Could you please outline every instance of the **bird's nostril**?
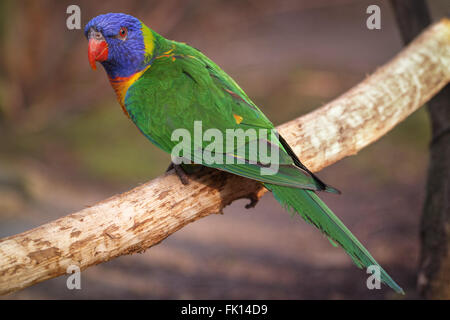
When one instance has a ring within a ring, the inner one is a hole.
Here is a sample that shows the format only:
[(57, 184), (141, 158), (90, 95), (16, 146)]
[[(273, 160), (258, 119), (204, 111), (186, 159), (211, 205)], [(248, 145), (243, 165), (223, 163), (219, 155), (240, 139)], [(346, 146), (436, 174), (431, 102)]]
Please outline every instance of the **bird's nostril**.
[(103, 36), (101, 32), (96, 31), (95, 29), (91, 28), (89, 33), (89, 37), (94, 39), (97, 40), (103, 40)]

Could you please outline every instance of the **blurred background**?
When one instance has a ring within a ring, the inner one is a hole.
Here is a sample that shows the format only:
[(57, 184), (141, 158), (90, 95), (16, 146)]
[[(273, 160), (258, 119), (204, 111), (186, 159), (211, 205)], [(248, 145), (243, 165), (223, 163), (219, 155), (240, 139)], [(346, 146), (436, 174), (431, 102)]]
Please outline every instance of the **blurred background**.
[[(66, 29), (66, 7), (75, 3), (81, 7), (82, 28), (95, 15), (110, 12), (122, 12), (134, 15), (163, 36), (193, 45), (210, 57), (235, 79), (276, 125), (304, 114), (332, 100), (362, 80), (402, 49), (402, 42), (388, 1), (334, 0), (287, 0), (279, 1), (261, 0), (107, 1), (12, 1), (0, 0), (0, 238), (16, 234), (63, 216), (149, 180), (163, 173), (170, 161), (169, 157), (146, 140), (123, 114), (102, 68), (95, 72), (90, 69), (87, 58), (87, 42), (81, 30)], [(334, 248), (316, 229), (283, 211), (270, 194), (266, 194), (254, 209), (244, 210), (245, 200), (237, 201), (225, 209), (225, 214), (209, 216), (184, 228), (144, 253), (121, 257), (82, 272), (82, 290), (67, 290), (65, 275), (1, 298), (6, 299), (180, 298), (226, 299), (402, 299), (385, 287), (371, 291), (366, 288), (367, 273), (356, 268), (342, 250)], [(384, 137), (355, 156), (343, 160), (319, 173), (324, 180), (343, 191), (341, 196), (326, 195), (322, 197), (407, 293), (406, 298), (416, 298), (415, 290), (419, 248), (418, 227), (423, 202), (430, 133), (426, 110), (422, 108)], [(368, 30), (366, 8), (373, 3), (381, 7), (381, 30)], [(450, 13), (448, 0), (433, 0), (428, 3), (435, 20)]]

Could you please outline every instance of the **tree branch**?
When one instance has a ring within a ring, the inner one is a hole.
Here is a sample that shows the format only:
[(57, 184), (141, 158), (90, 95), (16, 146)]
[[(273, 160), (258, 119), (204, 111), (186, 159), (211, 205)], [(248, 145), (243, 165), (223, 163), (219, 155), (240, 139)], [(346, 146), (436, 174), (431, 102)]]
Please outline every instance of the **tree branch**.
[[(5, 294), (63, 274), (69, 265), (77, 264), (82, 270), (121, 255), (143, 251), (161, 241), (187, 224), (212, 213), (220, 213), (225, 206), (239, 198), (258, 199), (265, 191), (257, 182), (217, 171), (205, 170), (193, 176), (188, 186), (183, 186), (172, 172), (157, 178), (128, 192), (114, 196), (95, 205), (29, 231), (0, 240), (0, 293)], [(446, 18), (428, 29), (391, 61), (361, 83), (334, 101), (311, 113), (282, 125), (278, 129), (306, 165), (313, 171), (317, 171), (347, 156), (355, 154), (364, 147), (378, 139), (426, 102), (450, 81), (450, 21)]]
[[(423, 298), (436, 299), (450, 299), (450, 196), (450, 85), (447, 85), (435, 96), (428, 102), (427, 106), (431, 122), (432, 139), (430, 145), (430, 157), (426, 190), (426, 195), (420, 229), (421, 249), (419, 262), (418, 283), (418, 291)], [(392, 0), (394, 11), (404, 43), (407, 44), (424, 29), (430, 24), (431, 18), (425, 0), (416, 1), (400, 0)]]

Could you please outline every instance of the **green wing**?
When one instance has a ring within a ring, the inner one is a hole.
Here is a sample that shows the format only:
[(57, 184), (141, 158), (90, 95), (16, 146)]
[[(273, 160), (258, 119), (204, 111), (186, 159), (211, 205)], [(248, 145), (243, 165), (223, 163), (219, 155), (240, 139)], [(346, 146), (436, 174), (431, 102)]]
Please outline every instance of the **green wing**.
[[(210, 146), (211, 141), (191, 142), (190, 152), (186, 157), (190, 161), (263, 182), (306, 189), (338, 192), (327, 186), (305, 168), (283, 140), (278, 137), (273, 125), (232, 79), (213, 62), (197, 50), (181, 43), (175, 43), (176, 48), (171, 55), (158, 56), (144, 75), (129, 88), (125, 101), (125, 105), (133, 121), (145, 136), (169, 154), (179, 142), (171, 139), (174, 129), (184, 128), (194, 136), (194, 122), (201, 120), (203, 133), (209, 129), (217, 129), (225, 136), (227, 129), (244, 130), (255, 129), (256, 136), (247, 136), (243, 141), (235, 141), (233, 150), (227, 150), (225, 144), (220, 151), (215, 151), (214, 155), (222, 160), (220, 164), (214, 163), (206, 163), (198, 156)], [(268, 174), (267, 159), (261, 159), (260, 154), (251, 152), (254, 145), (264, 145), (267, 149), (277, 153), (278, 157), (274, 171)], [(263, 168), (267, 174), (261, 174)], [(267, 136), (262, 135), (261, 132), (266, 132)]]

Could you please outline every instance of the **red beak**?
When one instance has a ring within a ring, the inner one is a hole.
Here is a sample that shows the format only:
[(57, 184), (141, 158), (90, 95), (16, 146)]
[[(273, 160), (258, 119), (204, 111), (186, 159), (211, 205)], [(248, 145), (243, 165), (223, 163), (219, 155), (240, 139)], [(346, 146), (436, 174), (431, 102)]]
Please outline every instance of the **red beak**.
[(88, 50), (88, 54), (89, 62), (93, 70), (96, 70), (96, 61), (101, 62), (107, 60), (108, 56), (108, 46), (105, 40), (99, 40), (92, 38), (89, 41)]

